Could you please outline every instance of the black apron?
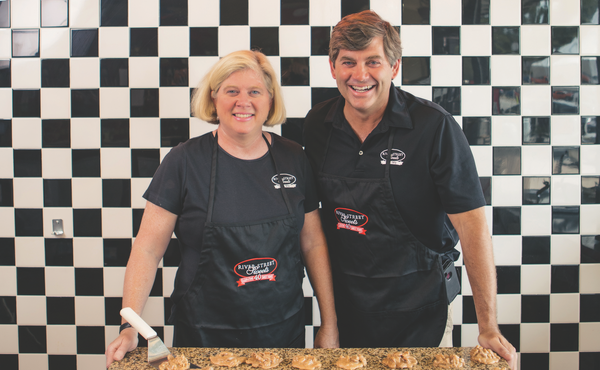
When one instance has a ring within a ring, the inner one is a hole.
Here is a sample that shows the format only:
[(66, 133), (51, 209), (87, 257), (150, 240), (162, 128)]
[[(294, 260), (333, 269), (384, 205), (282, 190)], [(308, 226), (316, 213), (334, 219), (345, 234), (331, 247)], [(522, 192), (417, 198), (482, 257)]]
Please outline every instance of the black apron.
[[(323, 172), (327, 151), (326, 147), (318, 177), (322, 203), (322, 216), (333, 266), (335, 299), (341, 347), (437, 347), (443, 335), (447, 319), (448, 301), (442, 264), (442, 256), (423, 245), (408, 229), (395, 203), (389, 175), (392, 157), (388, 154), (385, 164), (385, 174), (383, 178), (350, 178), (331, 175)], [(387, 153), (392, 153), (392, 144), (395, 130), (391, 128)], [(330, 131), (327, 148), (331, 139)]]
[[(284, 185), (280, 183), (281, 192), (288, 211), (287, 215), (249, 223), (216, 223), (212, 221), (215, 196), (218, 140), (216, 134), (213, 147), (208, 209), (202, 244), (201, 259), (191, 287), (176, 305), (174, 345), (192, 347), (281, 347), (294, 346), (295, 341), (304, 339), (303, 298), (302, 284), (304, 269), (300, 250), (298, 225)], [(279, 174), (270, 144), (264, 136), (276, 171)], [(275, 326), (275, 330), (268, 329)]]

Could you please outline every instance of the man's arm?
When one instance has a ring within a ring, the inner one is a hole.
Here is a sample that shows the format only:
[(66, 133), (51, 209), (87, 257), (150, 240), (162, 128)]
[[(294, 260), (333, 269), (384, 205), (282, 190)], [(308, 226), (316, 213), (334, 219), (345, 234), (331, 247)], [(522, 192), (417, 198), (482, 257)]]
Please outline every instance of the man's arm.
[(483, 207), (461, 213), (448, 215), (460, 238), (464, 262), (468, 275), (473, 294), (479, 329), (478, 341), (483, 347), (492, 349), (508, 361), (511, 368), (516, 369), (517, 358), (515, 349), (501, 334), (497, 324), (496, 309), (496, 295), (497, 291), (495, 266), (491, 239)]

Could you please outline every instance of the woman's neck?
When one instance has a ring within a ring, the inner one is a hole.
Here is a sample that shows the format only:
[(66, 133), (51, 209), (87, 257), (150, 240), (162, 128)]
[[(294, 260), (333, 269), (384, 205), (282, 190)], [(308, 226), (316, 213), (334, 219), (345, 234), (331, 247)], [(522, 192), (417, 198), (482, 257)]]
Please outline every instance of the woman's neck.
[[(213, 135), (218, 134), (218, 145), (229, 154), (239, 159), (250, 160), (259, 158), (265, 155), (268, 151), (268, 147), (262, 136), (264, 132), (261, 131), (258, 135), (254, 134), (236, 135), (230, 135), (224, 130), (217, 128), (217, 130), (213, 131)], [(269, 142), (271, 142), (271, 135), (265, 131), (264, 134)]]

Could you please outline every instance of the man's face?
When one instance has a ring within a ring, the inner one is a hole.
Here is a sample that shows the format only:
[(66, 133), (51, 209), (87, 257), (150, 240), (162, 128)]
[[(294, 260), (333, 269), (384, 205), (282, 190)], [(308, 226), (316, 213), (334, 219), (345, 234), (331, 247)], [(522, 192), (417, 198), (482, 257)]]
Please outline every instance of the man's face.
[(388, 102), (391, 82), (398, 75), (400, 60), (392, 66), (387, 59), (384, 50), (382, 36), (373, 39), (368, 48), (358, 51), (353, 51), (341, 49), (334, 64), (330, 62), (331, 73), (336, 80), (339, 91), (346, 101), (345, 113), (356, 114), (364, 117), (373, 114), (382, 114)]

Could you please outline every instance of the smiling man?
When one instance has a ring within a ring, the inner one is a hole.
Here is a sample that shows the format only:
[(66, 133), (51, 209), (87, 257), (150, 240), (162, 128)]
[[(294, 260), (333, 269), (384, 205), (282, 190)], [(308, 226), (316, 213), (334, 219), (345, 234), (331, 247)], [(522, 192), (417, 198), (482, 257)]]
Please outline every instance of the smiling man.
[(460, 238), (465, 264), (473, 292), (480, 332), (478, 339), (481, 345), (494, 350), (514, 365), (516, 361), (515, 349), (500, 333), (496, 318), (496, 279), (491, 240), (484, 212), (485, 203), (472, 153), (460, 127), (451, 115), (438, 105), (416, 97), (394, 86), (392, 81), (398, 74), (401, 61), (401, 45), (398, 32), (371, 10), (344, 17), (335, 27), (330, 40), (330, 69), (342, 96), (317, 104), (307, 115), (304, 126), (305, 149), (318, 180), (323, 222), (332, 260), (340, 342), (342, 347), (419, 347), (452, 346), (451, 303), (460, 288), (454, 264), (460, 253), (454, 248)]

